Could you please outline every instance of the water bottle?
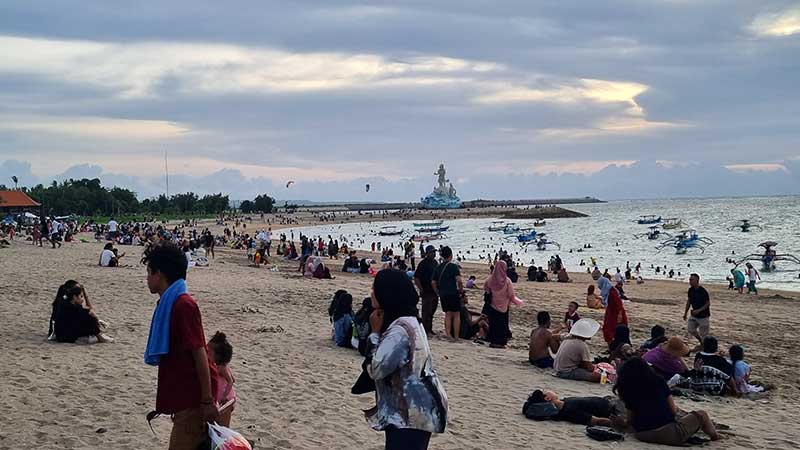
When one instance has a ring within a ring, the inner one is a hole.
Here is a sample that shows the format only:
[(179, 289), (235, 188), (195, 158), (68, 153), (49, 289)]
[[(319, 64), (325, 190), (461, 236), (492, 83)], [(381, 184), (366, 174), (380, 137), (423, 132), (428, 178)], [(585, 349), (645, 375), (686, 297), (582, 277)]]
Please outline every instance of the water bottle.
[(607, 373), (605, 369), (600, 369), (601, 377), (600, 382), (603, 386), (604, 385), (607, 383)]

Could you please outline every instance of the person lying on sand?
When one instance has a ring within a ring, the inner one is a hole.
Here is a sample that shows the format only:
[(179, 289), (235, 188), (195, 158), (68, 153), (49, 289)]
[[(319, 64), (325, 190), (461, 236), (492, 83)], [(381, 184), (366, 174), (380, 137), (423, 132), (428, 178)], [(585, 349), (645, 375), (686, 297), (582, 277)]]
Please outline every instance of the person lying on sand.
[(560, 343), (560, 339), (558, 335), (554, 334), (550, 331), (551, 323), (551, 318), (549, 312), (545, 311), (541, 311), (537, 313), (537, 321), (538, 327), (531, 331), (529, 343), (529, 362), (533, 365), (540, 368), (552, 368), (554, 361), (552, 355), (557, 353)]
[[(611, 417), (617, 415), (617, 411), (608, 399), (601, 397), (570, 397), (562, 399), (553, 391), (543, 391), (537, 389), (528, 398), (523, 409), (526, 417), (536, 420), (547, 419), (557, 421), (564, 421), (576, 424), (590, 426), (613, 426)], [(547, 404), (554, 407), (541, 407)]]

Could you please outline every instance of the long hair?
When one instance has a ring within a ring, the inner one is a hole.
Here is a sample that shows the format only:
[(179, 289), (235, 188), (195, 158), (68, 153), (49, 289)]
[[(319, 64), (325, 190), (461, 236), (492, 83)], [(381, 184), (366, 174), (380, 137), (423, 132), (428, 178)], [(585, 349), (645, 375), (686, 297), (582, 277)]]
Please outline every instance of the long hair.
[(613, 388), (613, 392), (621, 398), (627, 409), (636, 412), (639, 406), (643, 400), (651, 398), (661, 384), (665, 383), (662, 377), (655, 373), (648, 363), (639, 357), (634, 357), (624, 363), (618, 371), (616, 384)]
[(384, 319), (380, 332), (384, 333), (388, 328), (397, 318), (410, 316), (419, 319), (418, 314), (417, 304), (419, 300), (419, 296), (414, 286), (406, 273), (395, 269), (385, 269), (378, 272), (374, 280), (373, 289), (377, 300), (384, 312)]
[(58, 288), (55, 298), (52, 304), (51, 315), (49, 322), (49, 328), (48, 335), (53, 334), (53, 323), (59, 306), (65, 301), (70, 301), (73, 295), (72, 292), (77, 288), (79, 293), (82, 288), (78, 282), (74, 280), (68, 280)]

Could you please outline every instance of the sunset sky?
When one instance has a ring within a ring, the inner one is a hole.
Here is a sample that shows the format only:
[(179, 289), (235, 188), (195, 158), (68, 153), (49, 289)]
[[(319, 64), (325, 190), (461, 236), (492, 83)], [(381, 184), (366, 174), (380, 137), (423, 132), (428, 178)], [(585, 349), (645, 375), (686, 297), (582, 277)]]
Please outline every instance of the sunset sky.
[[(215, 2), (142, 0), (122, 5), (103, 1), (0, 2), (0, 184), (9, 184), (13, 174), (25, 185), (70, 177), (99, 176), (105, 184), (129, 187), (144, 198), (164, 192), (164, 153), (169, 152), (170, 191), (223, 192), (238, 200), (266, 192), (281, 199), (336, 200), (417, 200), (434, 186), (434, 170), (443, 161), (462, 198), (530, 198), (546, 196), (595, 195), (606, 198), (788, 194), (800, 194), (800, 4), (791, 1), (687, 0), (573, 1), (406, 1), (402, 2), (290, 1)], [(297, 182), (287, 191), (286, 180)]]

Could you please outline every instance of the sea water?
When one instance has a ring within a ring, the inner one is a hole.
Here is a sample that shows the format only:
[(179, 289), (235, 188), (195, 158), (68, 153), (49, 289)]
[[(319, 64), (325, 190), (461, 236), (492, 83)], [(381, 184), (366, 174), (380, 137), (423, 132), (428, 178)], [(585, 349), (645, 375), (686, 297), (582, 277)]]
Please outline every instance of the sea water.
[[(450, 227), (445, 238), (430, 242), (433, 246), (449, 245), (456, 256), (469, 261), (484, 261), (502, 248), (513, 254), (516, 261), (527, 266), (533, 260), (536, 265), (545, 267), (551, 255), (559, 255), (570, 272), (586, 271), (594, 257), (600, 270), (608, 269), (612, 275), (618, 267), (623, 273), (628, 263), (632, 269), (640, 262), (644, 279), (666, 279), (670, 268), (674, 271), (674, 279), (687, 280), (689, 273), (699, 273), (704, 282), (725, 283), (733, 265), (725, 261), (728, 257), (738, 261), (747, 255), (764, 253), (757, 245), (764, 241), (777, 241), (777, 254), (792, 254), (800, 257), (800, 197), (783, 197), (690, 199), (612, 201), (607, 203), (565, 205), (563, 207), (588, 214), (583, 218), (547, 219), (546, 225), (534, 228), (561, 246), (548, 246), (547, 250), (537, 250), (535, 245), (521, 245), (514, 234), (487, 231), (497, 218), (446, 220), (445, 225)], [(400, 244), (415, 233), (412, 221), (358, 223), (314, 226), (294, 229), (308, 236), (346, 240), (352, 248), (370, 249), (372, 243), (381, 242), (383, 248), (393, 245), (396, 255)], [(666, 240), (667, 235), (653, 241), (643, 237), (636, 239), (633, 235), (648, 232), (648, 226), (635, 223), (640, 215), (651, 215), (682, 218), (684, 226), (674, 230), (663, 230), (673, 236), (683, 229), (695, 229), (700, 236), (715, 241), (703, 250), (695, 248), (680, 256), (672, 246), (657, 251), (656, 246)], [(777, 271), (764, 272), (760, 261), (752, 261), (763, 277), (758, 287), (800, 291), (800, 265), (787, 261), (777, 261)], [(405, 230), (403, 236), (378, 236), (379, 227), (392, 224)], [(733, 226), (748, 218), (753, 227), (749, 233)], [(504, 220), (522, 227), (532, 227), (534, 220)], [(663, 270), (658, 274), (654, 271), (657, 266)], [(592, 249), (583, 249), (585, 244), (590, 244)], [(580, 267), (581, 259), (586, 265)]]

